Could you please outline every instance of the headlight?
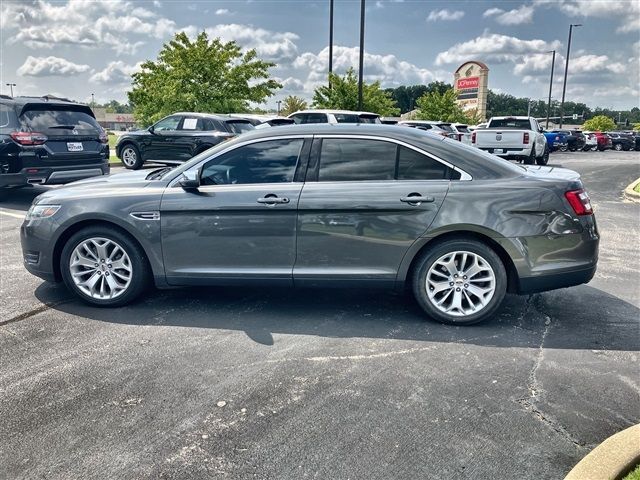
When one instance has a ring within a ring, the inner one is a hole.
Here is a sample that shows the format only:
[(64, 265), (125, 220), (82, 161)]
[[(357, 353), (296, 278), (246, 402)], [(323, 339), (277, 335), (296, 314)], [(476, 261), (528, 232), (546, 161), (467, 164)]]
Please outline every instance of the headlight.
[(30, 220), (48, 218), (52, 217), (60, 208), (60, 205), (50, 205), (41, 204), (37, 205), (32, 205), (26, 215), (25, 219)]

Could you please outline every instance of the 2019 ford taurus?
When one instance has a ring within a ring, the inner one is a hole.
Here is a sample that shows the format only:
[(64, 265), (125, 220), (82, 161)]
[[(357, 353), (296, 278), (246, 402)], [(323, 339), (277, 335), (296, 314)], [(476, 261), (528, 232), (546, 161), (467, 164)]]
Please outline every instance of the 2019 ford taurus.
[(453, 140), (415, 129), (363, 124), (357, 125), (300, 125), (253, 131), (207, 150), (179, 167), (126, 173), (82, 181), (37, 196), (21, 228), (24, 263), (28, 271), (49, 281), (61, 281), (84, 301), (101, 307), (129, 304), (148, 287), (262, 283), (294, 286), (410, 286), (418, 302), (428, 316), (444, 323), (469, 324), (489, 318), (496, 312), (507, 292), (523, 294), (586, 283), (593, 277), (597, 265), (599, 236), (589, 198), (577, 173), (565, 169), (541, 166), (519, 166)]

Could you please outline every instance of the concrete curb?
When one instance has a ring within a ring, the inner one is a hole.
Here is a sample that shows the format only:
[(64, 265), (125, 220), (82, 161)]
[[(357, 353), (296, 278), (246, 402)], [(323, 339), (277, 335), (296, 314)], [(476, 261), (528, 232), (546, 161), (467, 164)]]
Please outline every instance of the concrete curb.
[(640, 182), (640, 178), (639, 178), (633, 182), (625, 188), (624, 192), (624, 196), (628, 199), (633, 201), (640, 202), (640, 193), (634, 190), (635, 186), (639, 184)]
[(608, 438), (588, 454), (570, 471), (564, 480), (619, 480), (640, 463), (640, 423)]

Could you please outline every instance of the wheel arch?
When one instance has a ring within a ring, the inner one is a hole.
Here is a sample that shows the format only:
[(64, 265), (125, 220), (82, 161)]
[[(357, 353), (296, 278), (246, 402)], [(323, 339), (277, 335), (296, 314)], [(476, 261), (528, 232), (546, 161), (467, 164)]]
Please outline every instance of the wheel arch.
[(130, 145), (136, 148), (142, 156), (142, 152), (140, 146), (133, 139), (129, 138), (126, 139), (122, 140), (116, 147), (116, 156), (121, 159), (122, 151), (126, 146)]
[(83, 219), (66, 227), (64, 231), (57, 238), (54, 246), (52, 259), (53, 263), (52, 267), (56, 281), (62, 281), (62, 276), (60, 266), (60, 262), (62, 251), (70, 238), (76, 233), (87, 227), (93, 227), (100, 226), (112, 228), (127, 236), (131, 240), (144, 252), (146, 262), (149, 267), (150, 271), (153, 271), (152, 264), (149, 259), (149, 254), (142, 243), (130, 230), (115, 222), (104, 219)]
[(519, 286), (518, 274), (512, 258), (503, 246), (485, 232), (466, 230), (450, 230), (439, 234), (433, 237), (424, 237), (414, 244), (411, 249), (404, 258), (398, 273), (398, 281), (405, 282), (411, 278), (414, 270), (418, 263), (418, 259), (427, 251), (437, 246), (446, 241), (453, 240), (475, 240), (485, 244), (495, 252), (501, 260), (505, 268), (507, 275), (507, 293), (517, 293)]

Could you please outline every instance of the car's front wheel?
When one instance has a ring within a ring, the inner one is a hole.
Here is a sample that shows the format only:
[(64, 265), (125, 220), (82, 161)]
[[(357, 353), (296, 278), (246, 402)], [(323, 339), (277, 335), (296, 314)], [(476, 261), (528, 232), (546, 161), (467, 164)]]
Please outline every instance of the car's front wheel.
[(429, 317), (446, 324), (463, 325), (478, 323), (492, 316), (500, 306), (506, 293), (507, 279), (505, 268), (500, 258), (491, 248), (476, 240), (448, 240), (429, 250), (421, 257), (413, 271), (412, 285), (415, 298)]
[(137, 147), (132, 144), (127, 144), (122, 148), (121, 155), (121, 159), (123, 164), (127, 169), (131, 169), (136, 170), (142, 167), (143, 163), (144, 163)]
[(618, 143), (617, 142), (614, 146), (614, 149), (617, 151), (621, 151), (623, 149), (622, 144)]
[(68, 289), (90, 304), (101, 306), (120, 306), (131, 302), (143, 292), (150, 282), (150, 270), (144, 251), (130, 236), (114, 228), (106, 226), (97, 226), (83, 229), (73, 235), (67, 242), (62, 251), (60, 267), (63, 279)]

